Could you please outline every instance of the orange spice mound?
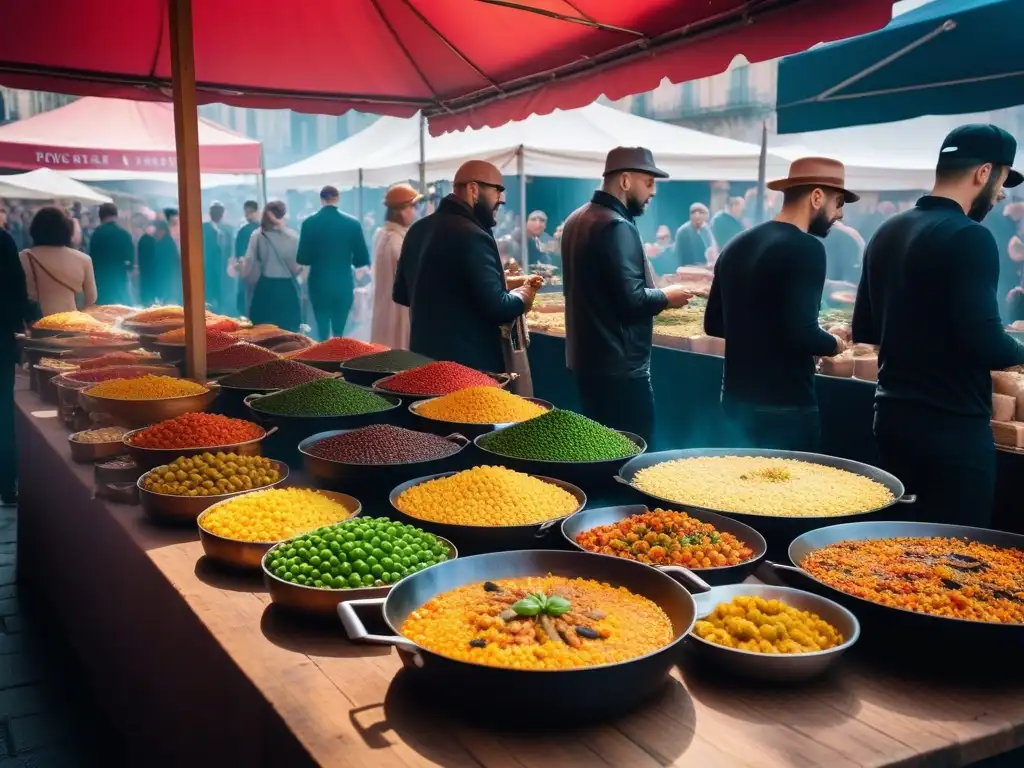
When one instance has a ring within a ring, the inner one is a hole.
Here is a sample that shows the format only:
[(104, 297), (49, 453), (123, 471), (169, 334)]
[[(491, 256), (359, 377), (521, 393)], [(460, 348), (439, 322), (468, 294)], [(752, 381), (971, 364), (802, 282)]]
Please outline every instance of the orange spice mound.
[(335, 337), (289, 355), (290, 359), (301, 360), (343, 362), (353, 358), (388, 350), (389, 348), (383, 345), (364, 342), (346, 337)]
[(232, 445), (260, 438), (264, 433), (263, 429), (254, 423), (210, 413), (188, 413), (173, 419), (169, 419), (144, 429), (129, 438), (132, 445), (145, 448), (166, 449), (208, 447)]

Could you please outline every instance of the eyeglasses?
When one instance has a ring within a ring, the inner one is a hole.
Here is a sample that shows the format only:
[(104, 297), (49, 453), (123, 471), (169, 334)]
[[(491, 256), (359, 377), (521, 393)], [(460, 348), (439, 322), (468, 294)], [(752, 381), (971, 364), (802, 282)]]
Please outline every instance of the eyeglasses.
[(479, 186), (484, 187), (495, 189), (499, 194), (505, 192), (505, 187), (503, 186), (477, 180), (469, 183), (475, 183)]

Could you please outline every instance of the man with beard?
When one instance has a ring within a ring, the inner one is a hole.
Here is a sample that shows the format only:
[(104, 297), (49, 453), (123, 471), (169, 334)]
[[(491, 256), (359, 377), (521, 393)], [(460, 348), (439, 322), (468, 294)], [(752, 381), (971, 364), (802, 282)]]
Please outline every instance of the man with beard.
[(653, 317), (668, 307), (683, 307), (692, 295), (676, 284), (657, 291), (635, 223), (655, 194), (655, 179), (669, 176), (655, 165), (649, 149), (618, 147), (607, 155), (602, 189), (595, 191), (591, 201), (573, 213), (565, 222), (561, 238), (566, 312), (566, 361), (577, 382), (583, 413), (606, 426), (633, 432), (651, 442), (655, 423), (654, 397), (650, 375)]
[(535, 277), (508, 291), (497, 245), (492, 233), (499, 207), (504, 204), (504, 186), (500, 171), (490, 163), (475, 160), (464, 163), (457, 171), (453, 183), (453, 192), (441, 201), (436, 211), (414, 223), (405, 236), (397, 266), (392, 298), (396, 303), (410, 308), (410, 350), (438, 360), (453, 361), (487, 372), (505, 371), (501, 326), (510, 323), (530, 309), (542, 280)]
[(910, 209), (883, 223), (868, 245), (853, 318), (854, 341), (879, 345), (879, 373), (875, 401), (874, 431), (882, 466), (897, 476), (918, 499), (912, 514), (927, 521), (987, 527), (991, 519), (995, 482), (995, 451), (990, 423), (992, 395), (991, 371), (1024, 364), (1024, 348), (1003, 331), (997, 297), (999, 254), (993, 235), (980, 223), (1003, 195), (1003, 188), (1021, 185), (1024, 175), (1012, 169), (1017, 143), (1009, 133), (993, 125), (971, 124), (954, 129), (944, 140), (939, 156), (933, 190)]
[(783, 192), (783, 206), (777, 217), (736, 235), (718, 259), (703, 324), (708, 335), (726, 339), (722, 399), (723, 411), (731, 431), (730, 442), (733, 446), (817, 452), (821, 449), (821, 431), (814, 380), (816, 356), (834, 356), (845, 349), (843, 341), (819, 328), (818, 317), (826, 273), (826, 253), (821, 240), (842, 216), (845, 203), (857, 201), (858, 196), (845, 188), (845, 168), (841, 162), (823, 158), (801, 158), (791, 164), (788, 178), (768, 183), (767, 188)]

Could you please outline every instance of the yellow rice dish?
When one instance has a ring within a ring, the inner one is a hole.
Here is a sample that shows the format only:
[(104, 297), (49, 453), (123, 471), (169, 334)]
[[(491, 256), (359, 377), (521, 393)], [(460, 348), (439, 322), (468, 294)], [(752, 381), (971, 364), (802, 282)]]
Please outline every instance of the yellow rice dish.
[(728, 512), (779, 517), (834, 517), (860, 513), (886, 506), (894, 501), (894, 496), (885, 486), (867, 477), (843, 470), (799, 460), (755, 457), (723, 456), (672, 460), (640, 470), (632, 481), (636, 488), (660, 498), (681, 504)]

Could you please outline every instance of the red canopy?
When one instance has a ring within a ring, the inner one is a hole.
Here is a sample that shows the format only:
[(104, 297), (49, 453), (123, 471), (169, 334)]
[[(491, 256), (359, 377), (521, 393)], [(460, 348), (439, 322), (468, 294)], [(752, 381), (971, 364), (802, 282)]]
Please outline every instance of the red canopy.
[[(677, 83), (724, 71), (737, 53), (752, 63), (803, 50), (815, 44), (879, 29), (891, 19), (891, 0), (427, 0), (205, 0), (192, 2), (196, 72), (200, 101), (337, 114), (353, 109), (406, 117), (423, 108), (434, 134), (470, 126), (498, 125), (533, 114), (584, 106), (603, 94), (613, 99), (655, 88), (664, 76)], [(79, 0), (48, 0), (44, 14), (32, 3), (6, 3), (0, 28), (0, 83), (13, 87), (135, 99), (168, 99), (170, 80), (167, 0), (109, 0), (85, 12)]]
[[(92, 97), (77, 100), (63, 107), (0, 127), (0, 167), (31, 170), (41, 167), (70, 171), (89, 170), (172, 172), (177, 168), (173, 111), (169, 104)], [(260, 143), (204, 119), (199, 120), (200, 159), (202, 171), (213, 173), (246, 174), (260, 172)]]

